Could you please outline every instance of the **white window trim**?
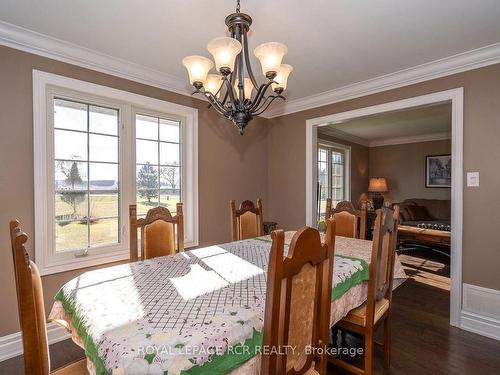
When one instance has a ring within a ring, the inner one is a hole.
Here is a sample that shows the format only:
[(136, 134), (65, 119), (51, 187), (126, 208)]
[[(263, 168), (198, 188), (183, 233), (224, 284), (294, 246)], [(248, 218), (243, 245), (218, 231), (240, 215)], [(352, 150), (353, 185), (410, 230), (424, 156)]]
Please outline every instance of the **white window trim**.
[[(183, 174), (183, 188), (185, 231), (185, 248), (198, 246), (198, 113), (197, 109), (79, 80), (40, 71), (33, 69), (33, 119), (34, 153), (34, 190), (35, 230), (34, 237), (35, 259), (42, 275), (51, 274), (129, 259), (129, 229), (128, 204), (135, 204), (135, 142), (132, 113), (133, 107), (178, 116), (184, 118), (181, 136), (184, 167)], [(50, 178), (54, 174), (50, 147), (52, 140), (48, 120), (52, 109), (47, 105), (55, 89), (58, 93), (66, 91), (74, 98), (75, 94), (86, 100), (98, 98), (120, 109), (120, 141), (122, 145), (120, 149), (120, 170), (122, 182), (121, 191), (121, 243), (110, 247), (109, 251), (77, 258), (72, 254), (66, 258), (54, 257), (54, 245), (49, 221), (54, 219), (48, 216), (53, 213), (49, 185), (54, 186)]]
[[(318, 146), (322, 146), (328, 148), (334, 148), (339, 149), (344, 151), (345, 158), (344, 165), (344, 200), (351, 201), (351, 146), (346, 145), (321, 139), (318, 139)], [(329, 188), (329, 197), (331, 194), (331, 185)], [(329, 162), (331, 165), (331, 160)], [(329, 178), (331, 179), (331, 175)]]

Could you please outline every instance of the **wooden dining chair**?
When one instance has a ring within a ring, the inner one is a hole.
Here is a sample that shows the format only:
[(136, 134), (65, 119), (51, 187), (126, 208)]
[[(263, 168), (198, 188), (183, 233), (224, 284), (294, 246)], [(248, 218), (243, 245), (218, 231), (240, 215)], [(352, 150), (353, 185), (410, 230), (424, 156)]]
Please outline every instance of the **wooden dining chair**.
[(160, 206), (150, 209), (147, 213), (145, 218), (138, 219), (136, 205), (130, 205), (129, 209), (130, 223), (130, 262), (138, 261), (138, 229), (140, 229), (140, 238), (141, 260), (154, 258), (160, 256), (171, 255), (175, 253), (184, 251), (184, 232), (183, 207), (182, 203), (177, 203), (176, 208), (176, 215), (172, 216), (169, 210), (165, 207)]
[(246, 200), (241, 203), (237, 210), (234, 199), (230, 201), (230, 216), (231, 220), (230, 224), (231, 232), (231, 240), (235, 241), (258, 237), (263, 235), (263, 211), (261, 198), (257, 199), (257, 208), (252, 201)]
[[(279, 230), (271, 232), (272, 244), (268, 267), (263, 339), (263, 348), (274, 348), (275, 352), (263, 353), (261, 360), (261, 375), (310, 374), (326, 374), (327, 358), (325, 351), (328, 344), (332, 286), (335, 232), (335, 224), (333, 219), (328, 219), (327, 224), (326, 244), (322, 244), (318, 230), (307, 227), (300, 229), (292, 238), (287, 255), (284, 258), (284, 230)], [(313, 352), (305, 349), (309, 347), (317, 350)], [(295, 350), (285, 350), (293, 347)]]
[(336, 221), (337, 235), (345, 237), (365, 239), (366, 233), (366, 219), (367, 215), (366, 210), (366, 201), (361, 202), (360, 210), (357, 210), (350, 201), (340, 201), (334, 209), (332, 205), (332, 198), (327, 199), (325, 216), (326, 218), (335, 217)]
[(371, 261), (369, 269), (367, 300), (364, 304), (350, 311), (335, 327), (364, 336), (365, 341), (364, 352), (364, 368), (359, 368), (337, 357), (329, 357), (330, 362), (354, 374), (365, 375), (371, 375), (373, 371), (373, 358), (374, 332), (379, 326), (384, 325), (384, 340), (382, 344), (384, 352), (384, 367), (389, 368), (391, 351), (391, 313), (394, 267), (399, 209), (396, 205), (394, 211), (389, 208), (383, 208), (377, 211), (377, 216), (375, 222)]
[(73, 375), (88, 374), (86, 358), (50, 372), (50, 361), (46, 327), (46, 319), (41, 278), (36, 264), (31, 261), (24, 244), (28, 241), (28, 236), (20, 229), (18, 220), (10, 221), (10, 232), (15, 275), (19, 317), (22, 335), (25, 373), (32, 375)]

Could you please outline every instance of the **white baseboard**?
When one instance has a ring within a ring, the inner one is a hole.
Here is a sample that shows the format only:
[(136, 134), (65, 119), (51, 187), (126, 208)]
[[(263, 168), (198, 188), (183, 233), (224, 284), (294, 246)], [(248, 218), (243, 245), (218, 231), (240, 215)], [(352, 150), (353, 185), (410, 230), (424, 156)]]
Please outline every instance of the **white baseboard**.
[[(21, 332), (17, 332), (6, 336), (0, 337), (0, 362), (17, 356), (23, 353), (22, 337)], [(71, 337), (69, 333), (63, 328), (53, 323), (47, 323), (47, 332), (49, 345), (62, 341)]]
[(465, 311), (462, 311), (461, 318), (462, 329), (487, 337), (498, 340), (500, 340), (500, 320)]
[(500, 291), (493, 289), (486, 288), (463, 283), (463, 309), (461, 313), (461, 327), (465, 330), (479, 334), (493, 339), (500, 340)]

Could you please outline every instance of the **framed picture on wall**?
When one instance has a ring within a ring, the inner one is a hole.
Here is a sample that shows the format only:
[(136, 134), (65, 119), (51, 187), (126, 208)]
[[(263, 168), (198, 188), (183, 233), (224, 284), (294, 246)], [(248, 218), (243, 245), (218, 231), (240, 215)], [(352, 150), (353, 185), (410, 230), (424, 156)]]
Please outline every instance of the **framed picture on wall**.
[(426, 156), (426, 188), (447, 188), (451, 187), (451, 155), (450, 154), (446, 155), (432, 155)]

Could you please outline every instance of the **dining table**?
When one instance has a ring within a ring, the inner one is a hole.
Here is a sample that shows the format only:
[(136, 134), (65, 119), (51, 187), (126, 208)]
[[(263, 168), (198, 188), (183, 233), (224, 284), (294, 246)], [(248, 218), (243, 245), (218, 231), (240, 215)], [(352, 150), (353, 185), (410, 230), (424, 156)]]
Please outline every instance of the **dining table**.
[[(110, 375), (134, 374), (189, 375), (206, 374), (259, 375), (267, 283), (266, 279), (269, 255), (272, 243), (270, 236), (255, 238), (199, 248), (171, 255), (89, 271), (67, 282), (56, 295), (48, 320), (67, 328), (75, 343), (85, 349), (89, 374)], [(366, 302), (372, 247), (372, 241), (336, 236), (330, 322), (332, 327), (351, 310)], [(400, 285), (407, 277), (396, 254), (394, 274), (395, 286)], [(292, 237), (295, 232), (285, 232), (285, 256)]]

